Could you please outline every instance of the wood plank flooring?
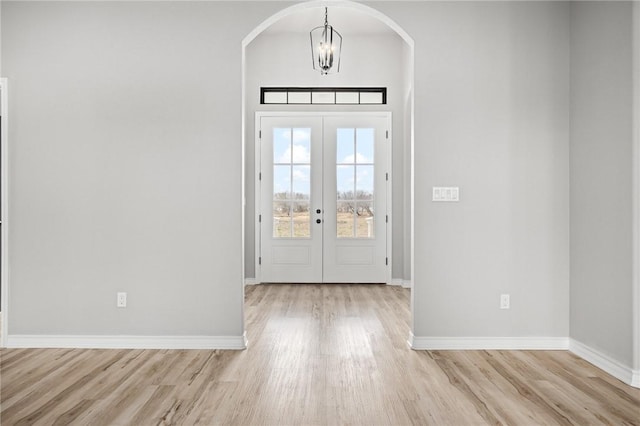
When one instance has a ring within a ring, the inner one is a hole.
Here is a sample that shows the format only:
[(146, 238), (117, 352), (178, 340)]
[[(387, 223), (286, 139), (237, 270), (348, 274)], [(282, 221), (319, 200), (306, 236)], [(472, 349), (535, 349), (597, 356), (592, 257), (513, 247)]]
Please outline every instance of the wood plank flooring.
[(1, 425), (366, 425), (474, 425), (493, 424), (526, 425), (640, 425), (640, 391), (622, 383), (566, 351), (411, 351), (406, 342), (409, 330), (409, 291), (401, 288), (376, 285), (261, 285), (246, 287), (246, 311), (249, 349), (244, 351), (176, 350), (118, 350), (14, 349), (1, 351)]

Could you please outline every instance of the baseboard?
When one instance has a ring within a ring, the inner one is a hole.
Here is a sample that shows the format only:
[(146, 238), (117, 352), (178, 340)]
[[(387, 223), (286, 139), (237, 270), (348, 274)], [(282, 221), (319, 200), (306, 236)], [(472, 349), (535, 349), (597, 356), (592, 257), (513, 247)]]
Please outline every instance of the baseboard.
[(396, 286), (400, 286), (404, 288), (412, 288), (412, 284), (411, 281), (407, 280), (400, 279), (394, 278), (396, 279), (392, 279), (390, 284), (388, 285)]
[(624, 365), (618, 361), (605, 354), (574, 339), (570, 339), (569, 347), (569, 351), (592, 364), (602, 370), (631, 386), (640, 387), (640, 371), (636, 370)]
[[(389, 285), (396, 286), (400, 286), (404, 288), (412, 288), (412, 282), (408, 280), (398, 279), (393, 279), (387, 284)], [(250, 285), (255, 285), (262, 284), (255, 278), (245, 278), (244, 281), (245, 286)]]
[(569, 346), (569, 339), (561, 337), (421, 337), (410, 334), (408, 342), (409, 346), (415, 350), (567, 350)]
[(638, 388), (640, 388), (640, 370), (633, 370), (631, 385), (632, 386)]
[(6, 341), (6, 348), (81, 348), (104, 349), (201, 349), (244, 350), (247, 346), (246, 335), (238, 336), (137, 336), (121, 335), (111, 336), (89, 335), (8, 335)]

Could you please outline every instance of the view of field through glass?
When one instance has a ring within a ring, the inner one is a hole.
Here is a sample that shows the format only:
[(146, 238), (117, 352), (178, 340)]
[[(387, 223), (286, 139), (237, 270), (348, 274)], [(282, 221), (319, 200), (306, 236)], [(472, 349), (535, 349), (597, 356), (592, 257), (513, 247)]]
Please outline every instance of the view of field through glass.
[(337, 238), (374, 238), (374, 128), (337, 128), (336, 162), (336, 185), (337, 203), (336, 207), (337, 233)]
[(280, 238), (307, 238), (311, 237), (310, 216), (310, 201), (311, 197), (310, 188), (311, 157), (310, 153), (311, 133), (311, 128), (273, 128), (273, 237)]
[[(311, 238), (311, 153), (311, 128), (273, 128), (273, 238)], [(336, 217), (338, 238), (374, 238), (374, 128), (338, 128), (336, 136)]]

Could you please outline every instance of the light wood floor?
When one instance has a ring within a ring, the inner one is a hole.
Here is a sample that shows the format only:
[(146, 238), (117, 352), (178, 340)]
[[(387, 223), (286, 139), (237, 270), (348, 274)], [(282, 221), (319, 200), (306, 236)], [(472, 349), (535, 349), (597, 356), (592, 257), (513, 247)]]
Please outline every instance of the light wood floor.
[(408, 348), (409, 292), (402, 288), (373, 285), (263, 285), (247, 287), (246, 309), (249, 349), (245, 351), (170, 350), (3, 350), (1, 354), (1, 425), (148, 425), (167, 424), (300, 425), (409, 425), (446, 425), (507, 424), (516, 425), (567, 424), (581, 425), (600, 424), (640, 424), (640, 390), (631, 388), (569, 353), (560, 351), (413, 351)]

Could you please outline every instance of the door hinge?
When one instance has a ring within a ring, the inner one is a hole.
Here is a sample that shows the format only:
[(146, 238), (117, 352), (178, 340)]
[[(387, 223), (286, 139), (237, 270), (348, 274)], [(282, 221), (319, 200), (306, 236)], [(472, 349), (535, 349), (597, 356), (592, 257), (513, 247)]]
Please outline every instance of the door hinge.
[(259, 179), (261, 182), (261, 176), (262, 178), (261, 173), (261, 172), (259, 172)]
[(261, 223), (261, 213), (259, 216), (259, 223)]
[(390, 180), (389, 179), (389, 173), (386, 173), (386, 181)]
[(389, 132), (387, 129), (386, 134), (386, 139), (389, 139)]
[(385, 260), (385, 264), (388, 265), (388, 257), (386, 257)]
[(261, 265), (261, 257), (259, 257), (259, 265)]
[(259, 139), (261, 139), (262, 135), (262, 133), (260, 129), (259, 131)]
[(389, 219), (387, 214), (385, 217), (385, 222), (388, 223), (388, 219)]

